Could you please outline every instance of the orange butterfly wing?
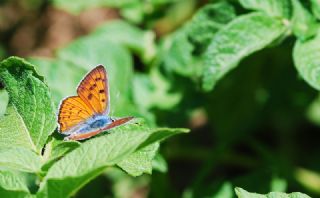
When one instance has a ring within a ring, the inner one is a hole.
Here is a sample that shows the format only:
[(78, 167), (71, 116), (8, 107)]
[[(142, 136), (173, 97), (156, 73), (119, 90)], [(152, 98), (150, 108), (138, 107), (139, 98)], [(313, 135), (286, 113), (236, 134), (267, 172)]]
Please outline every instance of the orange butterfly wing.
[(89, 108), (79, 96), (72, 96), (63, 100), (60, 106), (59, 111), (58, 118), (58, 122), (60, 126), (59, 131), (62, 133), (67, 133), (67, 131), (79, 123), (86, 120), (94, 114), (93, 110)]
[(79, 85), (77, 90), (78, 96), (72, 96), (65, 99), (62, 102), (59, 109), (58, 120), (59, 126), (60, 124), (59, 131), (62, 133), (70, 133), (69, 130), (78, 124), (85, 121), (92, 116), (96, 114), (107, 114), (109, 110), (109, 90), (107, 80), (107, 74), (105, 69), (101, 64), (87, 74), (84, 78)]
[(100, 114), (108, 114), (109, 112), (109, 91), (107, 75), (105, 68), (101, 65), (99, 65), (86, 75), (87, 76), (83, 79), (78, 87), (77, 92), (79, 96), (88, 107), (92, 109), (95, 113)]

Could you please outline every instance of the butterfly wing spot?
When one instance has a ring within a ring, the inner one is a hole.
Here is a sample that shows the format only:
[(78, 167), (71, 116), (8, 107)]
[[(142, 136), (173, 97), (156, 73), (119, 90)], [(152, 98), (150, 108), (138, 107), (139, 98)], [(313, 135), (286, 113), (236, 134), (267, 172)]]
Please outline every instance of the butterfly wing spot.
[(105, 102), (105, 99), (100, 100), (103, 102)]
[(93, 90), (94, 90), (97, 85), (95, 82), (93, 85), (91, 85), (89, 89), (92, 91)]
[(88, 99), (91, 100), (93, 96), (91, 93), (88, 95)]

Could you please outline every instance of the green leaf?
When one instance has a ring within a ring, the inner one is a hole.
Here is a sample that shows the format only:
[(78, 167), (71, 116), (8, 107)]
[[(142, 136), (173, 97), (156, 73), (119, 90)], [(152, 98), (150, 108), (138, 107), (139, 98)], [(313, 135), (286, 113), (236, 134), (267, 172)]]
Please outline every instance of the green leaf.
[(211, 39), (217, 31), (230, 21), (236, 16), (235, 12), (232, 6), (224, 1), (220, 3), (210, 4), (205, 6), (198, 11), (194, 16), (191, 21), (186, 24), (185, 26), (166, 38), (163, 43), (162, 47), (164, 52), (162, 60), (163, 58), (164, 65), (167, 71), (171, 71), (183, 76), (187, 76), (193, 78), (193, 79), (201, 77), (202, 67), (203, 63), (199, 57), (207, 47)]
[(149, 75), (141, 74), (135, 74), (133, 84), (134, 90), (133, 95), (134, 101), (137, 106), (141, 108), (150, 110), (152, 108), (168, 109), (172, 108), (179, 103), (182, 97), (180, 93), (170, 93), (171, 84), (161, 74), (157, 69), (152, 69)]
[(3, 116), (7, 108), (9, 98), (8, 97), (8, 93), (4, 90), (0, 90), (0, 116)]
[(163, 173), (166, 173), (168, 170), (168, 165), (166, 161), (162, 155), (158, 152), (154, 158), (152, 164), (153, 169)]
[(2, 117), (0, 117), (0, 147), (10, 146), (11, 147), (22, 147), (33, 150), (37, 150), (33, 142), (29, 132), (22, 118), (17, 111), (17, 110), (14, 105), (9, 104), (7, 108), (6, 114)]
[(68, 141), (58, 140), (54, 138), (48, 143), (47, 143), (44, 151), (43, 158), (44, 164), (41, 169), (43, 170), (41, 171), (47, 171), (54, 163), (65, 155), (70, 152), (76, 148), (80, 146), (80, 142), (76, 141)]
[(320, 1), (318, 0), (311, 0), (312, 8), (313, 15), (318, 19), (320, 19)]
[(215, 33), (226, 24), (233, 20), (236, 16), (236, 14), (233, 6), (227, 2), (223, 1), (224, 2), (213, 3), (215, 4), (209, 4), (200, 9), (193, 17), (191, 21), (186, 25), (186, 29), (188, 37), (192, 43), (196, 45), (196, 48), (203, 48), (205, 49)]
[(154, 58), (156, 51), (156, 47), (154, 42), (155, 38), (155, 34), (151, 31), (144, 31), (124, 21), (118, 20), (111, 22), (107, 23), (101, 26), (94, 31), (92, 36), (103, 38), (109, 41), (113, 41), (113, 42), (124, 46), (132, 50), (140, 55), (145, 62), (148, 62)]
[(208, 91), (212, 89), (217, 81), (219, 80), (237, 65), (242, 59), (251, 54), (266, 47), (285, 32), (286, 28), (281, 21), (270, 17), (262, 13), (252, 13), (237, 18), (231, 22), (217, 33), (212, 39), (205, 56), (206, 62), (203, 74), (203, 88)]
[(60, 141), (54, 140), (52, 144), (52, 151), (50, 157), (50, 159), (53, 159), (61, 157), (71, 151), (80, 146), (80, 143), (76, 141)]
[(199, 70), (201, 71), (201, 67), (197, 58), (193, 57), (192, 53), (194, 50), (194, 46), (189, 42), (187, 33), (184, 29), (176, 32), (165, 40), (162, 45), (163, 51), (164, 51), (162, 57), (165, 69), (170, 72), (173, 72), (183, 76), (191, 76), (193, 75), (198, 76)]
[(305, 40), (313, 36), (317, 33), (318, 26), (316, 22), (316, 20), (307, 9), (303, 7), (299, 0), (290, 0), (292, 1), (293, 9), (292, 25), (293, 33), (300, 39)]
[(139, 176), (143, 174), (144, 173), (151, 174), (152, 172), (152, 163), (155, 156), (157, 152), (159, 147), (159, 143), (154, 143), (141, 149), (133, 153), (125, 159), (121, 161), (121, 162), (117, 164), (118, 166), (129, 174), (133, 176)]
[(218, 192), (216, 192), (216, 194), (212, 197), (217, 198), (221, 198), (234, 197), (233, 187), (231, 183), (229, 182), (224, 182), (222, 186), (220, 188)]
[(8, 171), (0, 170), (0, 191), (1, 197), (12, 198), (23, 198), (32, 197), (27, 186), (27, 184), (25, 176), (21, 173), (10, 171)]
[[(127, 158), (119, 163), (117, 165), (128, 173), (133, 176), (139, 176), (145, 173), (151, 174), (153, 166), (153, 162), (158, 150), (159, 146), (159, 141), (165, 140), (167, 138), (173, 135), (175, 135), (181, 133), (186, 133), (190, 131), (187, 129), (183, 129), (175, 128), (177, 129), (164, 128), (155, 129), (145, 142), (141, 145), (140, 146), (138, 150), (132, 154)], [(166, 170), (166, 167), (161, 167), (161, 168)], [(162, 166), (166, 166), (166, 164), (162, 164)], [(165, 163), (165, 160), (164, 162), (161, 163)]]
[(67, 197), (72, 195), (81, 187), (102, 172), (108, 166), (114, 165), (127, 157), (134, 152), (139, 145), (149, 136), (150, 132), (142, 127), (134, 124), (129, 124), (110, 130), (110, 134), (91, 139), (85, 142), (79, 147), (69, 153), (63, 158), (54, 164), (49, 170), (40, 187), (39, 196), (57, 197), (55, 198), (63, 197)]
[(142, 143), (139, 147), (138, 149), (141, 149), (156, 142), (162, 141), (174, 135), (180, 134), (182, 133), (186, 133), (190, 132), (190, 130), (185, 128), (157, 128), (151, 133), (147, 140)]
[(310, 198), (309, 196), (302, 193), (296, 192), (288, 194), (284, 193), (276, 192), (271, 192), (267, 194), (263, 195), (262, 194), (252, 193), (248, 192), (241, 188), (237, 187), (236, 189), (235, 187), (235, 191), (238, 197), (239, 198), (277, 198), (275, 197), (280, 198)]
[(242, 6), (247, 9), (250, 9), (258, 11), (262, 11), (266, 13), (266, 14), (270, 16), (277, 17), (289, 18), (290, 14), (290, 1), (288, 0), (239, 0)]
[(113, 7), (117, 8), (132, 4), (133, 3), (137, 1), (138, 0), (123, 0), (119, 1), (115, 0), (93, 0), (89, 1), (85, 0), (76, 0), (70, 1), (58, 0), (54, 0), (53, 3), (56, 6), (62, 9), (64, 9), (70, 12), (77, 14), (84, 10), (91, 8), (105, 6), (109, 7)]
[[(111, 166), (121, 162), (135, 152), (138, 147), (144, 148), (142, 145), (148, 146), (170, 135), (158, 135), (163, 133), (167, 134), (171, 130), (170, 136), (175, 130), (177, 134), (180, 131), (186, 131), (186, 129), (148, 129), (136, 124), (126, 124), (109, 131), (110, 134), (91, 139), (85, 142), (79, 147), (69, 153), (64, 157), (55, 163), (49, 170), (42, 184), (40, 185), (39, 196), (60, 197), (64, 197), (72, 195), (81, 187), (102, 172), (107, 166)], [(147, 137), (153, 137), (151, 142)], [(153, 136), (158, 133), (157, 138)]]
[[(14, 106), (23, 121), (23, 125), (17, 127), (21, 128), (26, 127), (29, 134), (26, 136), (30, 136), (33, 143), (30, 149), (36, 150), (39, 154), (48, 137), (56, 127), (55, 115), (55, 111), (47, 85), (43, 82), (43, 78), (36, 73), (33, 65), (20, 58), (14, 57), (10, 57), (0, 63), (0, 80), (5, 87), (9, 95), (10, 105)], [(18, 131), (16, 130), (12, 131), (12, 127), (1, 130), (11, 130), (12, 133), (25, 133), (25, 131)]]
[(87, 70), (81, 67), (68, 62), (57, 59), (33, 58), (29, 58), (28, 61), (35, 65), (35, 67), (40, 74), (44, 76), (50, 88), (54, 101), (57, 107), (63, 98), (75, 94), (76, 87), (85, 74)]
[(136, 152), (132, 154), (127, 158), (119, 163), (117, 165), (128, 173), (133, 176), (137, 176), (141, 175), (145, 173), (151, 174), (152, 170), (152, 163), (154, 158), (155, 158), (157, 151), (159, 147), (159, 143), (158, 142), (166, 139), (167, 138), (177, 134), (190, 132), (189, 131), (188, 129), (182, 129), (177, 128), (173, 129), (167, 128), (158, 128), (153, 131), (145, 142), (141, 144)]
[[(116, 73), (119, 79), (120, 73), (125, 78), (130, 78), (132, 72), (132, 61), (130, 55), (127, 50), (118, 44), (105, 38), (98, 35), (90, 35), (85, 37), (81, 37), (64, 48), (60, 49), (57, 53), (57, 58), (64, 61), (69, 62), (86, 70), (92, 69), (94, 67), (100, 64), (102, 64), (112, 71), (108, 73)], [(127, 73), (131, 74), (129, 76), (123, 74)]]
[(295, 65), (298, 71), (301, 76), (309, 85), (318, 90), (320, 90), (320, 58), (320, 49), (319, 45), (320, 39), (320, 34), (319, 31), (315, 38), (306, 41), (298, 40), (296, 41), (293, 52), (293, 56)]
[(151, 9), (149, 10), (153, 10), (152, 6), (150, 6), (149, 2), (145, 2), (140, 1), (124, 7), (120, 10), (120, 15), (125, 19), (135, 24), (140, 24), (142, 23), (145, 16), (145, 8), (148, 7)]
[(40, 172), (41, 162), (41, 158), (34, 152), (28, 149), (26, 149), (22, 147), (0, 147), (0, 169), (11, 170), (16, 170), (20, 171), (38, 173)]
[(281, 192), (285, 192), (287, 188), (287, 184), (288, 185), (286, 180), (278, 177), (273, 177), (271, 183), (270, 187), (271, 191)]

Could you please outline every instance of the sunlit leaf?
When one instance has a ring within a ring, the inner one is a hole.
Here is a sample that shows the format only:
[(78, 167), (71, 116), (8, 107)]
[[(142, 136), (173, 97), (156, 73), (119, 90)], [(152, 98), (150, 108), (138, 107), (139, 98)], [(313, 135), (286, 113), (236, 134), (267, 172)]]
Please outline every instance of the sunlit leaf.
[(244, 8), (260, 11), (261, 11), (265, 12), (267, 15), (272, 16), (278, 17), (289, 18), (290, 12), (290, 0), (245, 0), (240, 0), (240, 2)]
[(16, 170), (20, 171), (38, 173), (40, 172), (41, 162), (41, 158), (34, 152), (28, 149), (21, 147), (0, 147), (0, 168), (6, 170)]
[(216, 3), (207, 5), (200, 9), (193, 17), (191, 21), (187, 24), (185, 28), (187, 32), (188, 39), (197, 46), (195, 48), (205, 48), (209, 43), (215, 33), (226, 24), (233, 20), (236, 16), (235, 10), (233, 6), (227, 2), (224, 1)]
[(233, 19), (234, 19), (236, 15), (233, 7), (229, 4), (225, 2), (219, 2), (221, 3), (209, 4), (198, 10), (191, 20), (178, 30), (164, 40), (162, 47), (164, 52), (163, 57), (164, 66), (167, 71), (174, 72), (180, 75), (187, 76), (193, 79), (199, 78), (203, 69), (202, 65), (203, 65), (202, 59), (199, 57), (207, 47), (210, 41), (217, 31)]
[(310, 198), (309, 196), (302, 193), (296, 192), (288, 194), (284, 193), (276, 192), (271, 192), (265, 195), (254, 193), (252, 193), (248, 192), (241, 188), (237, 187), (236, 189), (235, 187), (235, 191), (238, 197), (239, 198), (274, 198), (278, 197), (285, 198)]
[(299, 0), (292, 0), (293, 8), (292, 26), (293, 32), (299, 39), (305, 40), (313, 36), (317, 33), (317, 30), (318, 26), (315, 19), (307, 9), (303, 7)]
[[(49, 169), (44, 181), (41, 185), (39, 193), (39, 196), (46, 196), (63, 197), (72, 195), (82, 186), (102, 172), (108, 166), (115, 165), (128, 157), (135, 152), (137, 148), (147, 146), (164, 138), (164, 135), (157, 135), (155, 138), (154, 134), (161, 134), (171, 130), (172, 131), (178, 131), (181, 129), (149, 129), (136, 124), (127, 124), (129, 125), (124, 125), (109, 131), (110, 134), (91, 139), (85, 142), (79, 147), (68, 153), (65, 157), (58, 161)], [(147, 137), (153, 137), (151, 142)]]
[(24, 198), (33, 197), (30, 193), (27, 184), (25, 176), (21, 173), (11, 171), (7, 171), (1, 170), (0, 173), (0, 194), (2, 197), (15, 198)]
[(114, 165), (134, 152), (138, 145), (142, 143), (148, 136), (149, 132), (138, 126), (132, 125), (116, 128), (111, 134), (92, 139), (84, 143), (78, 148), (69, 153), (63, 158), (57, 162), (50, 168), (40, 189), (39, 193), (41, 196), (58, 197), (56, 198), (70, 196), (73, 194), (82, 186), (102, 172), (106, 167)]
[(6, 110), (8, 103), (9, 98), (8, 97), (8, 93), (4, 90), (0, 90), (0, 116), (3, 116)]
[(152, 31), (145, 31), (134, 26), (124, 21), (118, 20), (117, 21), (113, 21), (105, 24), (99, 27), (93, 32), (91, 36), (94, 37), (104, 38), (105, 39), (126, 47), (130, 49), (140, 55), (144, 61), (148, 62), (154, 58), (156, 51), (156, 47), (154, 43), (155, 35)]
[(318, 0), (310, 0), (312, 5), (312, 10), (313, 14), (317, 17), (318, 20), (320, 17), (320, 1)]
[(320, 40), (320, 34), (319, 31), (317, 35), (315, 38), (307, 40), (308, 41), (297, 40), (294, 47), (293, 53), (293, 57), (295, 65), (298, 71), (301, 76), (309, 85), (318, 90), (320, 90), (320, 52), (319, 44)]
[(149, 75), (141, 74), (136, 74), (134, 78), (133, 84), (134, 90), (133, 95), (135, 104), (141, 108), (146, 109), (156, 108), (165, 109), (169, 109), (173, 107), (178, 104), (181, 99), (181, 95), (178, 93), (170, 93), (171, 86), (169, 81), (164, 78), (158, 70), (151, 70)]
[(139, 176), (145, 173), (151, 174), (152, 172), (152, 163), (155, 156), (157, 152), (159, 147), (159, 143), (154, 143), (137, 151), (133, 153), (125, 159), (120, 162), (117, 164), (118, 166), (129, 174), (133, 176)]
[(80, 142), (74, 141), (68, 141), (58, 140), (54, 138), (49, 142), (47, 143), (43, 152), (43, 161), (44, 163), (42, 167), (41, 166), (42, 171), (47, 171), (54, 163), (65, 155), (70, 152), (76, 148), (80, 146)]
[(166, 173), (168, 170), (168, 165), (164, 157), (158, 152), (154, 158), (152, 164), (153, 169), (159, 171), (163, 173)]
[(22, 118), (17, 111), (16, 107), (12, 105), (9, 105), (6, 114), (2, 117), (0, 119), (0, 147), (10, 146), (11, 147), (22, 147), (33, 150), (37, 150), (36, 149), (34, 142), (33, 142), (29, 132)]
[(53, 98), (56, 105), (57, 106), (64, 97), (70, 96), (75, 94), (76, 88), (78, 84), (85, 74), (87, 70), (86, 70), (80, 66), (75, 65), (69, 62), (62, 61), (57, 59), (53, 59), (37, 58), (32, 58), (27, 59), (36, 66), (35, 67), (39, 73), (44, 76), (52, 93)]
[[(55, 115), (55, 111), (49, 90), (47, 86), (43, 81), (43, 77), (39, 76), (34, 70), (34, 66), (22, 59), (15, 57), (11, 57), (1, 62), (0, 67), (0, 79), (8, 93), (10, 103), (15, 109), (10, 112), (11, 116), (15, 110), (17, 114), (14, 116), (21, 126), (16, 126), (20, 129), (12, 131), (12, 127), (17, 127), (15, 126), (5, 126), (10, 128), (2, 128), (2, 131), (16, 133), (16, 135), (24, 133), (24, 140), (32, 141), (32, 143), (27, 143), (30, 145), (30, 149), (40, 152), (48, 137), (56, 127)], [(23, 127), (27, 128), (22, 131)]]
[(212, 197), (215, 198), (223, 198), (232, 197), (234, 196), (233, 187), (231, 183), (229, 182), (225, 182), (221, 187), (217, 193)]
[(205, 56), (206, 59), (205, 68), (203, 72), (203, 88), (208, 91), (212, 89), (218, 80), (219, 80), (231, 70), (238, 65), (238, 64), (242, 59), (251, 54), (266, 47), (273, 41), (278, 38), (284, 33), (286, 29), (283, 23), (279, 20), (270, 17), (262, 13), (251, 13), (237, 18), (231, 22), (217, 33), (215, 35), (212, 39)]

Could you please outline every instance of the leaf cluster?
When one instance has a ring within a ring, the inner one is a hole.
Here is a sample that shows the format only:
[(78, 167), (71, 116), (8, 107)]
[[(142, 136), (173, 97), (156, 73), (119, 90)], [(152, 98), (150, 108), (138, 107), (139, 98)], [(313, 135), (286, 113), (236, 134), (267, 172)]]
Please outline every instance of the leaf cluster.
[[(152, 0), (148, 1), (132, 0), (117, 1), (113, 0), (75, 1), (53, 0), (51, 5), (76, 15), (86, 10), (101, 7), (113, 8), (119, 12), (121, 19), (103, 24), (88, 34), (55, 51), (53, 58), (27, 57), (28, 62), (15, 56), (2, 61), (0, 67), (0, 79), (10, 97), (5, 115), (0, 120), (0, 138), (1, 193), (8, 196), (64, 197), (73, 195), (88, 182), (102, 174), (112, 181), (113, 194), (118, 197), (128, 197), (126, 190), (140, 182), (150, 187), (150, 195), (156, 197), (235, 197), (310, 197), (301, 193), (284, 193), (288, 191), (302, 191), (319, 197), (320, 173), (319, 147), (315, 140), (319, 137), (315, 132), (320, 123), (320, 102), (318, 94), (320, 87), (319, 21), (320, 17), (320, 4), (318, 0), (234, 0), (208, 1)], [(131, 115), (144, 118), (143, 126), (132, 124), (113, 129), (108, 134), (83, 142), (64, 142), (54, 135), (55, 123), (55, 112), (61, 99), (74, 94), (76, 85), (85, 73), (99, 63), (105, 65), (110, 75), (111, 115), (116, 116)], [(159, 142), (172, 135), (189, 131), (179, 126), (193, 129), (190, 135), (169, 141), (159, 154)], [(157, 170), (152, 176), (132, 179), (116, 171), (111, 167), (119, 167), (131, 176), (137, 176)], [(174, 128), (156, 128), (164, 125)], [(181, 162), (175, 166), (176, 161)]]

